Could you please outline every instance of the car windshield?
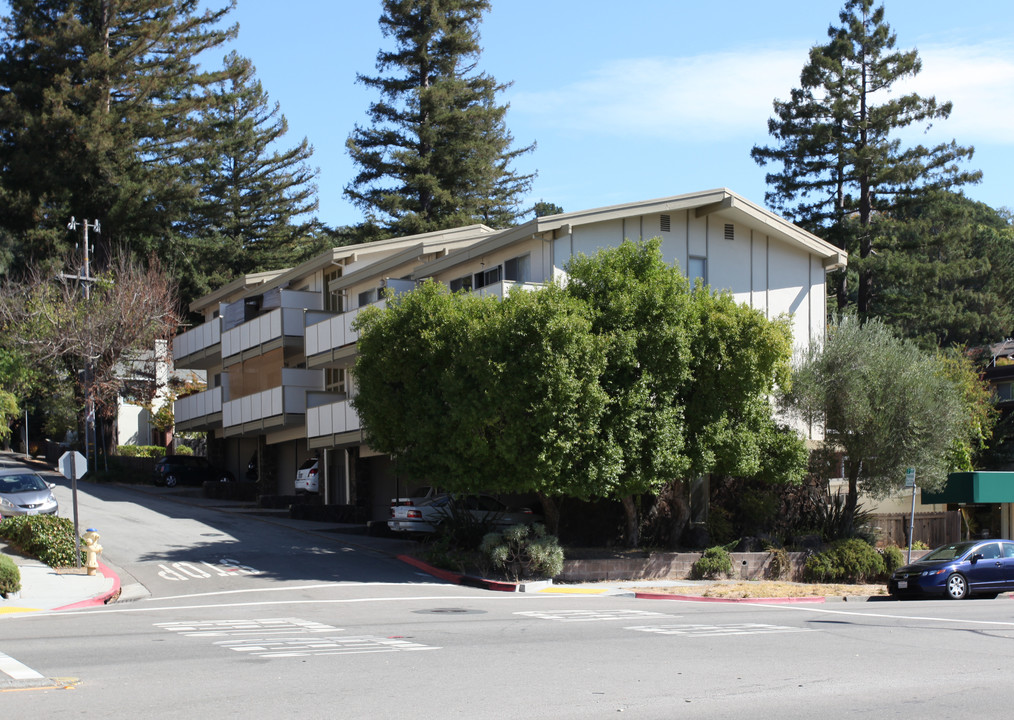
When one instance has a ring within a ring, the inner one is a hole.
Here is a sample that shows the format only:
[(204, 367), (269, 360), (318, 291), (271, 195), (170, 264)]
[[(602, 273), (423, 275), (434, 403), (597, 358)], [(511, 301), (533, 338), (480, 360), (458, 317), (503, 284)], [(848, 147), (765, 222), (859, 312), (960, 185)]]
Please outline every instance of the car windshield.
[(957, 559), (962, 556), (978, 543), (974, 542), (961, 542), (947, 545), (937, 548), (920, 559), (920, 562), (940, 562)]
[(22, 475), (11, 475), (0, 477), (0, 494), (16, 493), (23, 492), (32, 492), (46, 489), (47, 485), (40, 477), (34, 474), (24, 474)]

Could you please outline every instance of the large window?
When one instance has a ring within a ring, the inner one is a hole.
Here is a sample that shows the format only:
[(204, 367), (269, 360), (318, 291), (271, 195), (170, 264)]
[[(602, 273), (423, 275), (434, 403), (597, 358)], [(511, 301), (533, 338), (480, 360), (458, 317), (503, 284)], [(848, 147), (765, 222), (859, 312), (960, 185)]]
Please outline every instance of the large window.
[(346, 393), (346, 372), (344, 368), (325, 368), (325, 388), (327, 392)]
[(344, 311), (343, 304), (343, 298), (341, 292), (330, 292), (329, 287), (330, 283), (341, 277), (342, 267), (337, 267), (323, 274), (323, 292), (325, 303), (325, 310), (332, 312), (339, 313)]
[(466, 275), (466, 276), (454, 279), (450, 281), (449, 286), (451, 292), (467, 291), (472, 289), (472, 275)]
[(495, 267), (481, 271), (474, 275), (474, 282), (473, 287), (480, 288), (500, 282), (502, 278), (502, 267), (498, 265)]
[(358, 307), (362, 308), (377, 301), (378, 294), (376, 289), (371, 289), (358, 294)]
[(504, 264), (504, 280), (521, 283), (525, 283), (531, 281), (530, 259), (530, 255), (525, 255), (509, 259)]

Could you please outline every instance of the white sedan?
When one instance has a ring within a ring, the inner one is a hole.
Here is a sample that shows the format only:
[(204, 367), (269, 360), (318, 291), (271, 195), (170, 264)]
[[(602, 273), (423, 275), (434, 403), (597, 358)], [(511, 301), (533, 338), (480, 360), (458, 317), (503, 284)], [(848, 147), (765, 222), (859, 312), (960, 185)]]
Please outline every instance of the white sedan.
[(473, 495), (453, 497), (448, 494), (441, 494), (419, 505), (393, 505), (390, 510), (391, 514), (388, 525), (392, 531), (415, 533), (433, 533), (441, 523), (462, 513), (467, 513), (468, 518), (467, 522), (486, 524), (498, 528), (502, 528), (518, 524), (531, 524), (543, 521), (542, 517), (534, 513), (529, 508), (512, 509), (499, 500), (489, 495)]

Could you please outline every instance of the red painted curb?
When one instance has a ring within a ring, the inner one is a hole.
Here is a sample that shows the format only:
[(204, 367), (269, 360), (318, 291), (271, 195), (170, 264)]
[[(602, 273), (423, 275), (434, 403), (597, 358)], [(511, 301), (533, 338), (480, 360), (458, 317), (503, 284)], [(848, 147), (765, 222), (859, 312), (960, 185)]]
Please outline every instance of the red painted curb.
[(87, 600), (86, 600), (53, 609), (58, 611), (103, 605), (107, 604), (110, 600), (118, 596), (121, 589), (121, 584), (119, 576), (103, 563), (99, 562), (98, 568), (102, 575), (107, 578), (112, 578), (113, 582), (112, 588), (108, 591)]
[(487, 580), (459, 574), (434, 567), (414, 557), (406, 555), (397, 555), (398, 559), (426, 572), (433, 576), (451, 583), (495, 591), (517, 592), (517, 584)]
[(817, 596), (810, 597), (762, 598), (718, 598), (689, 595), (655, 594), (648, 593), (635, 593), (635, 599), (678, 600), (696, 602), (729, 603), (779, 604), (812, 603), (824, 603), (827, 599)]

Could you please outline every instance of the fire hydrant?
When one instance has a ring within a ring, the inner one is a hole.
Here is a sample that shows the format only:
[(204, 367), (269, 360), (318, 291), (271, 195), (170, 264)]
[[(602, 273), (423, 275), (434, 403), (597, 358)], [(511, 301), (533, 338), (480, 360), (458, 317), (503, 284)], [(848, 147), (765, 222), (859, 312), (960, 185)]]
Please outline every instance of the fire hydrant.
[(96, 530), (90, 528), (82, 536), (82, 540), (85, 545), (86, 560), (85, 565), (88, 575), (95, 575), (98, 568), (98, 555), (102, 553), (103, 548), (99, 543), (100, 535)]

